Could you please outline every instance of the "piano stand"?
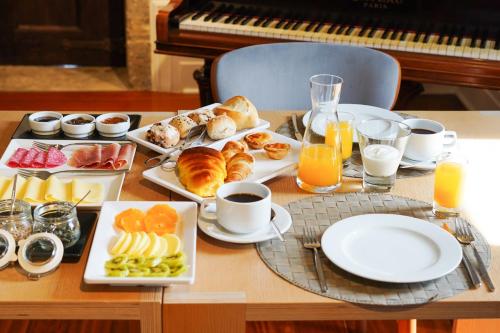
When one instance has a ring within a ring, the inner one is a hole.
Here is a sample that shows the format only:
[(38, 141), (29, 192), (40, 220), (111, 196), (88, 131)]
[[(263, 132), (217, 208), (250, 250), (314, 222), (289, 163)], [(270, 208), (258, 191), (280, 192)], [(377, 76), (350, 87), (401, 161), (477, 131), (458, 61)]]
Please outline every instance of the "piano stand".
[(212, 95), (211, 86), (211, 71), (212, 59), (204, 59), (204, 66), (194, 71), (193, 76), (197, 83), (199, 88), (199, 92), (200, 104), (202, 106), (208, 105), (214, 103), (214, 100)]

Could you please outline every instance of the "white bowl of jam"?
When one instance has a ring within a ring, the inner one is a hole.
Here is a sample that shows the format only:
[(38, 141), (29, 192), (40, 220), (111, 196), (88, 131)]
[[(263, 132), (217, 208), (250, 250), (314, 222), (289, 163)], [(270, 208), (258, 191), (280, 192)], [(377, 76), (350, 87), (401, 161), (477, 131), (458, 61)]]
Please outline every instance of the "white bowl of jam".
[(61, 119), (61, 126), (63, 131), (66, 136), (76, 138), (80, 138), (87, 137), (93, 134), (95, 127), (95, 119), (93, 116), (86, 114), (73, 114), (65, 116)]
[(120, 113), (108, 113), (100, 115), (96, 119), (96, 127), (100, 135), (106, 137), (120, 137), (126, 134), (130, 127), (130, 119), (128, 115)]
[(61, 126), (61, 122), (62, 114), (56, 112), (48, 111), (43, 111), (31, 114), (28, 119), (32, 132), (37, 135), (54, 135), (60, 132)]

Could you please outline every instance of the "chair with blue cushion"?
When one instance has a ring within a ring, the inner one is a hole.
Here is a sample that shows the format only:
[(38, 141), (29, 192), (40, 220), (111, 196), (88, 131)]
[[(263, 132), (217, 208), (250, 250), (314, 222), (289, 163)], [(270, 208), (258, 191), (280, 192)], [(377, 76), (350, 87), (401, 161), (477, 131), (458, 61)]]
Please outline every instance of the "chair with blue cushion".
[(245, 95), (261, 110), (284, 109), (291, 110), (302, 110), (311, 108), (309, 85), (309, 78), (316, 74), (334, 74), (343, 78), (340, 103), (364, 104), (391, 109), (396, 101), (399, 89), (401, 74), (398, 61), (385, 53), (367, 48), (353, 46), (303, 42), (255, 45), (234, 50), (219, 57), (212, 66), (212, 91), (215, 101), (224, 101), (235, 95)]

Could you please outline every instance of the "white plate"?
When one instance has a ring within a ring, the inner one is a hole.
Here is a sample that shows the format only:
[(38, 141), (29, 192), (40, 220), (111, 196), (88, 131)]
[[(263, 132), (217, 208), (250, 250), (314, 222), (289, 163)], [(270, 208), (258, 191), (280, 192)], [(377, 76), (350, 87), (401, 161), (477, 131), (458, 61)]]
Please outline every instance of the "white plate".
[(347, 218), (332, 225), (323, 234), (321, 244), (324, 253), (334, 264), (351, 273), (372, 280), (395, 283), (411, 283), (432, 280), (443, 276), (454, 270), (459, 264), (462, 258), (462, 250), (456, 239), (450, 234), (441, 228), (429, 222), (411, 217), (391, 214), (368, 214)]
[[(190, 202), (179, 202), (124, 201), (120, 202), (104, 202), (97, 225), (85, 271), (84, 277), (84, 281), (89, 284), (135, 285), (162, 286), (174, 284), (193, 284), (195, 276), (196, 236), (197, 207), (196, 203)], [(130, 208), (137, 208), (144, 211), (157, 204), (167, 204), (176, 209), (181, 218), (181, 220), (177, 227), (176, 233), (181, 240), (181, 247), (186, 256), (186, 264), (189, 270), (177, 277), (159, 278), (135, 277), (107, 277), (105, 271), (105, 262), (113, 257), (108, 252), (111, 240), (117, 235), (117, 231), (114, 227), (114, 217), (123, 210)]]
[[(271, 224), (267, 227), (249, 234), (239, 234), (233, 233), (225, 229), (216, 222), (204, 219), (199, 216), (198, 225), (203, 232), (211, 237), (222, 241), (241, 244), (257, 243), (278, 237)], [(291, 217), (287, 210), (280, 206), (272, 202), (272, 207), (275, 211), (276, 214), (275, 221), (281, 232), (284, 233), (291, 227), (292, 223)]]
[[(268, 130), (260, 130), (262, 132), (266, 132), (272, 135), (272, 142), (276, 142), (287, 143), (291, 145), (291, 150), (287, 156), (281, 160), (273, 160), (268, 158), (263, 149), (257, 150), (250, 150), (249, 153), (253, 155), (255, 159), (254, 171), (245, 181), (261, 183), (273, 178), (296, 167), (301, 146), (301, 143), (293, 139)], [(175, 171), (164, 171), (160, 167), (156, 167), (143, 172), (143, 176), (147, 179), (159, 185), (169, 189), (199, 203), (203, 200), (203, 198), (191, 192), (187, 191), (183, 185), (179, 181)], [(239, 140), (248, 133), (240, 133), (232, 137), (218, 141), (208, 146), (217, 150), (221, 150), (227, 141), (234, 140)], [(253, 130), (254, 133), (259, 130)]]
[[(74, 143), (85, 143), (81, 145), (70, 146), (61, 150), (67, 158), (68, 162), (71, 157), (73, 152), (86, 146), (98, 143), (99, 144), (117, 143), (122, 145), (126, 143), (132, 144), (132, 155), (126, 166), (117, 170), (130, 170), (132, 165), (136, 150), (136, 145), (135, 143), (120, 141), (96, 141), (88, 140), (90, 141), (74, 140), (48, 140), (16, 139), (12, 139), (4, 152), (0, 161), (0, 168), (10, 168), (7, 164), (9, 160), (18, 148), (23, 148), (28, 149), (33, 147), (33, 142), (36, 141), (49, 144), (60, 144), (62, 145)], [(70, 166), (66, 163), (60, 166), (52, 168), (26, 168), (26, 169), (54, 171), (67, 170), (81, 170), (83, 169)], [(103, 170), (101, 169), (84, 168), (84, 170)]]
[[(163, 148), (146, 140), (146, 133), (150, 128), (153, 124), (150, 124), (129, 132), (126, 134), (127, 138), (138, 143), (139, 144), (159, 153), (163, 154), (167, 154), (175, 148)], [(269, 122), (262, 119), (260, 119), (259, 124), (255, 128), (238, 131), (235, 135), (246, 134), (256, 129), (264, 129), (269, 128), (270, 124)], [(220, 105), (220, 103), (216, 103), (188, 112), (183, 113), (185, 115), (205, 109), (211, 110)], [(215, 143), (207, 136), (202, 146), (206, 146)], [(159, 121), (163, 124), (168, 124), (173, 117), (172, 117)]]
[[(401, 116), (394, 112), (374, 106), (358, 104), (339, 104), (337, 108), (337, 112), (348, 112), (353, 114), (355, 118), (354, 123), (354, 128), (356, 127), (358, 123), (364, 120), (376, 118), (393, 120), (398, 121), (402, 121), (404, 120)], [(308, 111), (304, 116), (302, 120), (304, 127), (307, 127), (308, 122), (311, 112), (312, 111)], [(358, 143), (357, 135), (356, 131), (354, 130), (353, 141)], [(325, 126), (319, 123), (318, 123), (317, 127), (324, 128)], [(324, 136), (324, 131), (317, 130), (316, 133), (323, 133)]]
[(423, 161), (418, 161), (410, 159), (407, 158), (403, 156), (400, 162), (400, 166), (404, 166), (408, 169), (423, 170), (434, 170), (436, 167), (436, 162), (435, 160)]
[[(79, 179), (86, 182), (93, 183), (99, 183), (103, 184), (103, 201), (115, 201), (119, 200), (121, 190), (126, 174), (127, 173), (104, 175), (80, 175), (68, 173), (63, 173), (55, 175), (63, 182), (68, 182), (72, 179)], [(98, 209), (102, 206), (103, 202), (97, 202), (95, 203), (80, 203), (78, 206), (79, 209), (86, 209), (93, 210)], [(12, 168), (0, 168), (0, 176), (9, 177), (13, 177), (17, 171)], [(35, 206), (40, 203), (33, 203), (30, 205)]]

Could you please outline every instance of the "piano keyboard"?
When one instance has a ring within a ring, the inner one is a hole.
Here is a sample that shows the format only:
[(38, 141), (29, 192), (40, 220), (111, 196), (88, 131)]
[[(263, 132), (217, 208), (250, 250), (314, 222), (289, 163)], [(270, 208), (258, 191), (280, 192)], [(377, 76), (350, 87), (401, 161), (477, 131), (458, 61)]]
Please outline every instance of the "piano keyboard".
[(500, 39), (493, 40), (484, 37), (463, 37), (452, 34), (448, 35), (407, 30), (398, 30), (345, 25), (341, 23), (311, 22), (287, 19), (254, 17), (240, 15), (209, 12), (202, 13), (198, 12), (186, 16), (180, 20), (179, 29), (184, 30), (251, 36), (275, 39), (322, 42), (361, 46), (372, 48), (459, 57), (492, 60), (500, 60)]

